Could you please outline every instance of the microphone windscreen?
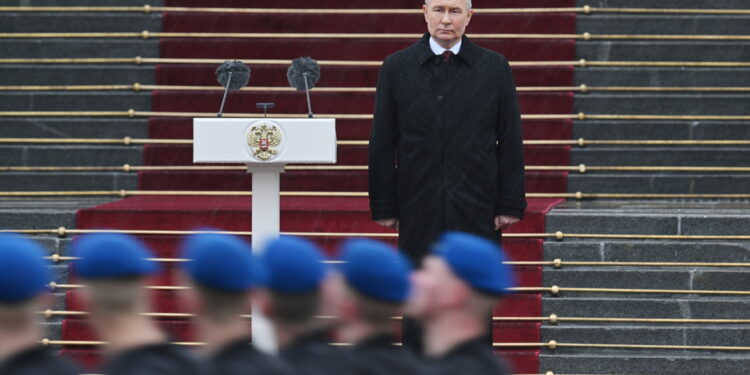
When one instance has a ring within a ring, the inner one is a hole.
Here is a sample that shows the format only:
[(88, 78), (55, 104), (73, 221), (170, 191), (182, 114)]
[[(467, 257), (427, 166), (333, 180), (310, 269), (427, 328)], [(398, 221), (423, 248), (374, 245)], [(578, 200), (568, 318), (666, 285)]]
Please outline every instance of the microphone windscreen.
[[(235, 60), (236, 61), (226, 61), (217, 68), (216, 73), (218, 82), (224, 87), (229, 89), (231, 91), (237, 91), (248, 84), (250, 77), (250, 68), (246, 65), (239, 61)], [(229, 75), (230, 71), (232, 74), (231, 82), (229, 82)]]
[(292, 63), (287, 72), (287, 76), (290, 86), (297, 90), (304, 91), (305, 89), (305, 83), (304, 74), (307, 73), (307, 83), (310, 89), (314, 88), (321, 76), (320, 67), (317, 61), (309, 57), (302, 57), (292, 60)]

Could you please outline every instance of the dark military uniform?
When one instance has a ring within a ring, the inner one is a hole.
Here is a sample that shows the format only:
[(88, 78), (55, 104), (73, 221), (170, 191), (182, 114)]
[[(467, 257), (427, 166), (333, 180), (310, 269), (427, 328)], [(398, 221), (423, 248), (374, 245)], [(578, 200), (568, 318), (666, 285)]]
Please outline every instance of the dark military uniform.
[(228, 345), (214, 355), (210, 360), (210, 374), (215, 375), (289, 375), (293, 373), (290, 367), (289, 367), (280, 360), (262, 353), (253, 347), (251, 343), (250, 337), (236, 341)]
[(353, 365), (342, 348), (330, 345), (327, 337), (324, 332), (314, 332), (298, 339), (291, 345), (281, 351), (281, 358), (284, 360), (292, 367), (296, 374), (309, 375), (347, 375), (354, 374)]
[(206, 365), (193, 356), (184, 349), (172, 344), (166, 343), (161, 344), (147, 345), (126, 351), (116, 356), (107, 364), (105, 373), (108, 375), (207, 375)]
[(428, 368), (430, 374), (439, 375), (452, 375), (456, 374), (477, 375), (504, 375), (508, 373), (504, 364), (496, 355), (491, 346), (487, 344), (487, 338), (481, 337), (462, 343), (442, 357), (429, 361)]
[(11, 357), (6, 362), (0, 362), (0, 374), (5, 375), (78, 375), (80, 372), (68, 361), (58, 357), (50, 350), (40, 345), (30, 348)]
[(404, 374), (415, 375), (426, 374), (424, 364), (410, 349), (392, 345), (395, 341), (394, 336), (384, 334), (371, 337), (354, 346), (352, 352), (352, 362), (356, 365), (356, 375), (385, 375)]

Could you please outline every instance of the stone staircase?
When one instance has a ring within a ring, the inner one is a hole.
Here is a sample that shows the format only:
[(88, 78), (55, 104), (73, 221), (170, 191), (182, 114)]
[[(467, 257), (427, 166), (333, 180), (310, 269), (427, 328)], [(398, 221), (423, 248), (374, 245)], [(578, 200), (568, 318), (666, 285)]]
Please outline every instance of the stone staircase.
[[(557, 207), (546, 217), (548, 232), (584, 233), (696, 235), (748, 235), (750, 207), (746, 202), (705, 201), (624, 201), (570, 202)], [(746, 374), (750, 364), (747, 352), (680, 350), (581, 348), (543, 349), (540, 370), (571, 374)], [(543, 298), (543, 314), (570, 317), (697, 319), (746, 319), (749, 300), (746, 296), (709, 296), (697, 294), (652, 294), (566, 293)], [(705, 290), (747, 290), (750, 280), (748, 268), (706, 267), (674, 267), (574, 266), (545, 269), (543, 276), (545, 286), (604, 288)], [(564, 322), (542, 326), (543, 341), (609, 344), (713, 346), (746, 346), (750, 340), (750, 326), (738, 324), (634, 323)], [(643, 240), (570, 240), (545, 242), (545, 260), (608, 262), (749, 262), (750, 243), (741, 241)], [(589, 92), (576, 95), (576, 112), (612, 114), (707, 115), (748, 115), (748, 93), (623, 93)], [(747, 173), (670, 173), (634, 172), (620, 173), (570, 174), (568, 184), (569, 192), (606, 193), (748, 193)], [(572, 150), (571, 164), (651, 166), (750, 166), (750, 148), (733, 146), (646, 147), (642, 146), (591, 146)], [(748, 61), (750, 45), (745, 42), (653, 41), (582, 41), (577, 44), (577, 58), (595, 61)], [(576, 83), (591, 86), (712, 86), (729, 87), (750, 86), (749, 68), (673, 67), (582, 67), (576, 69)], [(675, 140), (750, 139), (750, 123), (729, 121), (584, 121), (574, 122), (573, 138), (598, 139), (671, 139)], [(577, 28), (580, 33), (747, 35), (748, 16), (664, 15), (579, 15)], [(741, 1), (600, 1), (579, 1), (578, 6), (688, 8), (747, 8)]]
[[(0, 85), (85, 85), (153, 83), (155, 65), (114, 64), (0, 64)], [(148, 119), (72, 117), (59, 118), (37, 117), (2, 117), (0, 121), (0, 138), (148, 138)], [(64, 24), (64, 31), (77, 32), (92, 31), (161, 30), (160, 14), (117, 13), (0, 13), (0, 32), (59, 32)], [(0, 166), (62, 166), (142, 164), (142, 146), (46, 145), (0, 144)], [(126, 109), (151, 110), (149, 93), (118, 92), (0, 91), (0, 111), (22, 111), (121, 110)], [(0, 39), (0, 58), (128, 57), (158, 57), (158, 41), (92, 39), (88, 40), (57, 39), (37, 40), (18, 40)], [(47, 229), (61, 227), (76, 228), (76, 210), (101, 204), (117, 198), (0, 198), (0, 229)], [(109, 172), (0, 172), (0, 191), (133, 190), (137, 184), (137, 175), (133, 173)], [(69, 255), (70, 237), (60, 238), (51, 234), (33, 236), (52, 254)], [(2, 2), (4, 6), (63, 6), (92, 5), (90, 1), (19, 0)], [(60, 339), (62, 317), (53, 317), (45, 322), (50, 340)], [(56, 283), (68, 283), (68, 262), (59, 262), (53, 266)], [(115, 0), (101, 0), (95, 4), (103, 6), (143, 5), (135, 2)], [(64, 290), (55, 290), (54, 310), (65, 310)], [(160, 5), (161, 1), (148, 1), (153, 5)]]
[[(571, 201), (553, 210), (547, 217), (547, 230), (569, 233), (664, 234), (748, 234), (749, 203), (723, 201)], [(540, 372), (606, 374), (745, 374), (750, 362), (748, 352), (578, 348), (543, 349)], [(747, 297), (659, 294), (564, 293), (543, 298), (543, 314), (567, 317), (715, 319), (746, 319), (750, 301)], [(544, 286), (571, 287), (720, 290), (746, 290), (750, 282), (750, 273), (746, 268), (672, 267), (570, 267), (544, 269)], [(568, 343), (747, 346), (750, 341), (749, 325), (562, 322), (542, 326), (542, 339)], [(571, 261), (717, 262), (750, 262), (750, 243), (732, 241), (585, 240), (546, 241), (545, 259)], [(631, 93), (589, 92), (575, 95), (575, 111), (593, 114), (686, 114), (749, 115), (748, 93)], [(591, 193), (748, 193), (749, 173), (588, 173), (568, 176), (568, 191)], [(570, 165), (750, 166), (750, 147), (692, 147), (590, 146), (572, 149)], [(750, 46), (747, 42), (578, 41), (576, 58), (597, 61), (748, 61)], [(576, 83), (591, 86), (750, 86), (750, 68), (620, 67), (587, 67), (576, 68)], [(750, 123), (726, 121), (583, 121), (574, 122), (573, 138), (598, 139), (750, 139)], [(749, 34), (749, 16), (662, 16), (595, 14), (578, 16), (578, 32), (612, 34)], [(155, 65), (44, 65), (0, 65), (0, 85), (154, 84)], [(148, 138), (148, 119), (72, 118), (0, 118), (0, 137), (123, 138)], [(0, 144), (0, 165), (142, 165), (143, 146), (44, 145)], [(0, 13), (0, 32), (61, 31), (60, 24), (68, 31), (158, 31), (162, 27), (159, 14), (118, 14)], [(159, 57), (158, 40), (75, 39), (16, 40), (0, 39), (0, 57)], [(0, 92), (0, 111), (65, 110), (151, 110), (151, 96), (144, 92)], [(135, 189), (137, 174), (114, 172), (1, 172), (0, 190), (102, 190)], [(103, 203), (109, 199), (0, 199), (0, 228), (75, 228), (75, 210)], [(578, 4), (606, 7), (748, 8), (746, 1), (646, 0), (589, 0)], [(2, 5), (91, 5), (91, 0), (8, 0)], [(71, 241), (50, 235), (36, 237), (53, 253), (66, 255)], [(54, 265), (57, 283), (67, 283), (67, 264)], [(142, 5), (142, 1), (98, 0), (97, 5)], [(60, 319), (49, 322), (51, 339), (60, 338)], [(66, 308), (61, 297), (54, 309)]]

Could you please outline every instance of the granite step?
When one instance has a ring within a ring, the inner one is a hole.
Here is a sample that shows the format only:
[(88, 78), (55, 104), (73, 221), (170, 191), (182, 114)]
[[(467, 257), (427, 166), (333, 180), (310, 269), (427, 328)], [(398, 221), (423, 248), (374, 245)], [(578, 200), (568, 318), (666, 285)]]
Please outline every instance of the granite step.
[[(90, 6), (94, 5), (99, 6), (143, 6), (145, 2), (138, 0), (98, 0), (94, 1), (90, 0), (67, 0), (63, 1), (59, 0), (4, 0), (4, 5), (9, 6)], [(147, 4), (154, 6), (159, 6), (163, 5), (163, 0), (150, 0)]]
[(573, 138), (619, 140), (665, 139), (670, 140), (750, 140), (750, 123), (733, 121), (611, 121), (586, 120), (574, 122), (573, 131)]
[[(713, 291), (745, 291), (750, 283), (750, 268), (722, 268), (640, 267), (566, 267), (561, 269), (544, 268), (543, 277), (543, 285), (573, 288), (637, 289), (641, 289)], [(559, 297), (579, 296), (586, 297), (629, 294), (625, 293), (616, 294), (595, 292), (562, 292)], [(666, 293), (661, 293), (662, 298), (671, 298), (674, 294)]]
[(127, 85), (136, 83), (145, 84), (154, 84), (155, 65), (113, 64), (76, 64), (72, 65), (58, 64), (40, 64), (36, 65), (2, 64), (0, 68), (0, 85), (8, 85), (12, 86), (21, 85)]
[(750, 68), (717, 67), (595, 67), (575, 67), (575, 81), (577, 85), (584, 84), (590, 86), (640, 86), (665, 87), (750, 87)]
[(628, 234), (705, 235), (747, 235), (747, 216), (750, 211), (748, 203), (728, 202), (695, 202), (616, 201), (569, 202), (553, 209), (546, 217), (546, 232), (562, 231), (568, 233), (581, 233), (586, 230), (595, 233)]
[(750, 115), (750, 110), (745, 104), (750, 98), (750, 93), (725, 94), (677, 93), (587, 93), (575, 95), (574, 113), (583, 112), (589, 114), (671, 115)]
[[(574, 326), (566, 325), (552, 326), (546, 325), (542, 327), (541, 331), (543, 343), (552, 340), (562, 343), (620, 344), (640, 345), (675, 345), (698, 346), (745, 346), (750, 338), (750, 326), (744, 325), (641, 325), (616, 326), (603, 324), (605, 325), (578, 325)], [(565, 352), (592, 352), (592, 348), (581, 348), (579, 349), (564, 349)]]
[(103, 111), (125, 111), (132, 109), (148, 112), (151, 108), (151, 92), (125, 92), (121, 91), (105, 92), (88, 91), (82, 92), (60, 92), (50, 91), (30, 92), (16, 91), (14, 92), (0, 92), (0, 111), (80, 111), (84, 110)]
[[(550, 261), (558, 258), (567, 261), (608, 262), (675, 262), (750, 263), (750, 242), (739, 241), (733, 242), (668, 241), (640, 240), (641, 241), (614, 240), (595, 242), (585, 241), (567, 240), (560, 242), (547, 241), (544, 245), (544, 259)], [(581, 267), (571, 266), (564, 269), (578, 269)], [(684, 268), (662, 268), (666, 269), (686, 269)]]
[(113, 118), (102, 119), (98, 118), (79, 118), (75, 117), (57, 118), (36, 118), (30, 117), (20, 118), (6, 117), (0, 119), (0, 137), (7, 138), (112, 138), (120, 139), (125, 137), (138, 138), (148, 138), (148, 119), (138, 118), (133, 119)]
[(594, 7), (598, 7), (621, 8), (625, 7), (642, 8), (677, 8), (706, 9), (742, 9), (747, 8), (747, 4), (745, 0), (724, 0), (718, 2), (714, 0), (661, 0), (657, 2), (650, 0), (576, 0), (576, 6), (582, 7), (586, 5)]
[(146, 14), (133, 12), (129, 13), (83, 12), (45, 13), (3, 12), (0, 16), (0, 32), (61, 32), (62, 29), (66, 32), (140, 32), (144, 30), (153, 31), (160, 31), (162, 24), (161, 15), (157, 13)]
[(621, 147), (594, 146), (590, 147), (572, 149), (569, 162), (574, 165), (585, 164), (589, 165), (632, 166), (744, 166), (750, 165), (750, 145), (748, 146), (730, 146), (670, 147), (666, 148), (654, 146), (650, 147), (637, 146)]
[[(750, 33), (750, 17), (744, 15), (732, 16), (721, 16), (721, 22), (716, 22), (718, 17), (711, 15), (682, 15), (610, 14), (593, 14), (577, 17), (577, 33), (606, 34), (656, 34), (679, 35), (741, 35)], [(647, 7), (654, 8), (653, 2)]]
[(581, 353), (569, 354), (544, 350), (540, 356), (540, 365), (542, 372), (547, 371), (562, 374), (618, 374), (622, 375), (637, 374), (665, 374), (696, 375), (714, 374), (731, 375), (745, 375), (750, 364), (750, 357), (745, 353), (733, 354), (724, 352), (718, 353), (688, 352), (654, 352), (644, 351), (637, 353), (623, 353), (623, 351), (611, 351), (601, 350), (591, 353)]
[(0, 165), (12, 166), (117, 166), (125, 164), (138, 165), (142, 163), (143, 146), (120, 146), (116, 147), (100, 146), (36, 145), (0, 145)]
[(568, 175), (567, 188), (569, 192), (600, 193), (659, 194), (750, 194), (746, 186), (750, 186), (750, 174), (746, 173), (725, 174), (721, 173), (704, 174), (675, 172), (649, 173), (627, 172), (618, 173), (614, 172), (588, 172), (584, 175), (574, 172)]
[(129, 190), (135, 190), (138, 186), (138, 176), (134, 173), (106, 172), (3, 172), (0, 181), (0, 191), (77, 191), (100, 190), (112, 191), (124, 189)]
[[(683, 295), (670, 298), (661, 298), (660, 296), (615, 295), (601, 297), (587, 296), (567, 296), (563, 298), (544, 296), (543, 301), (543, 316), (554, 314), (560, 317), (630, 318), (688, 319), (747, 319), (746, 311), (750, 306), (750, 300), (743, 296), (723, 296), (719, 297), (705, 296), (696, 297)], [(583, 324), (587, 323), (565, 322), (564, 325)]]
[(594, 61), (727, 61), (731, 62), (742, 61), (747, 61), (750, 56), (750, 42), (733, 42), (713, 41), (709, 42), (691, 41), (603, 41), (577, 41), (576, 46), (576, 58)]
[(150, 40), (128, 39), (66, 39), (40, 39), (36, 40), (22, 39), (0, 39), (0, 58), (115, 58), (119, 57), (126, 58), (132, 58), (136, 56), (147, 57), (159, 57), (159, 41), (154, 39)]

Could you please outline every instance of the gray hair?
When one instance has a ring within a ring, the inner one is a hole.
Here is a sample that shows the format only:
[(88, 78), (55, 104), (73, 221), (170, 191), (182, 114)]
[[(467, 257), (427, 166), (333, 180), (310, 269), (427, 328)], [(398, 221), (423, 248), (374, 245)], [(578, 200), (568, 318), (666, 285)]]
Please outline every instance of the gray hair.
[[(467, 5), (467, 9), (472, 9), (472, 0), (465, 0)], [(427, 2), (430, 0), (424, 0), (424, 4), (427, 5)]]

